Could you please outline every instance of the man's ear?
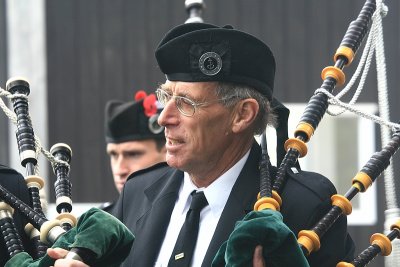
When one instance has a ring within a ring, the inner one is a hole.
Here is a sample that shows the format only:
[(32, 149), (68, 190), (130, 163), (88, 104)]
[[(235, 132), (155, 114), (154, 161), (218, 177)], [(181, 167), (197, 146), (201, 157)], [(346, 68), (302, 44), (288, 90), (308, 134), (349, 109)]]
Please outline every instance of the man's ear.
[(249, 128), (250, 127), (257, 116), (259, 108), (258, 102), (255, 99), (251, 98), (247, 98), (249, 99), (244, 99), (238, 102), (238, 103), (235, 108), (234, 115), (233, 113), (232, 128), (232, 132), (237, 133), (245, 130)]

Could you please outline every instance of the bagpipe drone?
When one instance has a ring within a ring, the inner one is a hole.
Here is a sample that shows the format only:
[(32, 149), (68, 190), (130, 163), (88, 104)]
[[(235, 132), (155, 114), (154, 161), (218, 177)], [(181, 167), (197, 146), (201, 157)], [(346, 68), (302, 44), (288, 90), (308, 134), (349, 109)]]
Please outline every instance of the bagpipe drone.
[[(260, 163), (260, 170), (261, 180), (259, 197), (254, 206), (254, 213), (237, 224), (232, 236), (239, 236), (234, 233), (248, 231), (247, 238), (259, 239), (257, 235), (267, 234), (268, 224), (260, 228), (256, 221), (252, 227), (251, 222), (263, 217), (267, 218), (273, 216), (274, 211), (279, 211), (282, 204), (281, 194), (285, 185), (286, 171), (297, 164), (298, 158), (303, 157), (307, 154), (307, 147), (306, 143), (310, 140), (322, 118), (327, 111), (329, 104), (335, 104), (354, 112), (354, 108), (342, 103), (331, 94), (337, 85), (343, 85), (345, 81), (344, 67), (349, 66), (352, 62), (359, 48), (370, 29), (371, 21), (380, 21), (380, 16), (385, 15), (385, 7), (382, 1), (367, 0), (361, 10), (356, 20), (351, 22), (339, 47), (334, 56), (334, 66), (329, 66), (323, 69), (321, 75), (323, 82), (310, 99), (294, 133), (294, 138), (288, 138), (284, 144), (286, 153), (280, 163), (273, 185), (268, 171), (269, 159), (266, 150), (265, 132), (261, 138), (262, 155)], [(276, 261), (271, 262), (272, 266), (310, 266), (303, 258), (320, 249), (321, 244), (320, 240), (337, 220), (341, 216), (349, 215), (352, 211), (351, 200), (359, 193), (365, 192), (390, 164), (390, 160), (400, 146), (400, 124), (390, 123), (383, 123), (392, 128), (393, 133), (391, 138), (381, 150), (373, 154), (369, 160), (353, 178), (351, 188), (343, 195), (336, 194), (331, 197), (332, 206), (328, 213), (319, 220), (312, 229), (299, 231), (296, 245), (291, 241), (291, 249), (282, 253), (289, 257), (297, 257), (298, 262), (290, 262), (285, 265), (285, 258), (282, 262)], [(371, 245), (363, 251), (350, 262), (341, 262), (336, 265), (340, 267), (358, 267), (365, 266), (379, 254), (386, 256), (392, 252), (392, 240), (400, 237), (400, 219), (391, 225), (390, 232), (386, 235), (378, 233), (372, 235), (370, 240)], [(226, 262), (226, 266), (241, 266), (238, 262), (238, 258), (244, 262), (250, 262), (253, 255), (252, 251), (248, 251), (242, 246), (234, 246), (243, 241), (229, 239), (226, 243), (232, 243), (230, 256), (223, 246), (219, 251), (226, 260), (235, 253), (242, 256), (232, 257), (232, 262)], [(263, 243), (264, 255), (273, 252), (268, 243)], [(248, 230), (253, 227), (261, 231), (257, 233)], [(372, 116), (365, 116), (377, 121), (382, 121)], [(240, 259), (243, 255), (247, 255), (248, 259)], [(298, 251), (302, 251), (303, 257), (299, 255)], [(272, 218), (280, 223), (279, 219)], [(255, 249), (249, 246), (248, 250)]]
[(189, 16), (185, 23), (195, 23), (193, 22), (201, 23), (203, 22), (202, 15), (204, 8), (205, 10), (205, 5), (203, 1), (201, 0), (185, 0), (185, 8), (188, 15)]
[[(44, 150), (40, 145), (39, 140), (35, 137), (28, 108), (28, 96), (30, 92), (29, 83), (23, 78), (12, 78), (7, 81), (6, 90), (1, 89), (1, 96), (6, 96), (11, 99), (14, 110), (14, 114), (1, 102), (1, 106), (6, 113), (17, 125), (16, 135), (21, 164), (26, 170), (27, 176), (25, 177), (31, 201), (27, 204), (11, 193), (7, 189), (0, 185), (0, 228), (5, 241), (10, 259), (5, 266), (49, 266), (55, 263), (46, 253), (47, 247), (52, 245), (70, 250), (66, 258), (79, 260), (97, 266), (118, 266), (128, 254), (132, 245), (135, 236), (120, 222), (112, 216), (94, 207), (82, 215), (78, 220), (72, 215), (71, 184), (69, 180), (69, 165), (73, 152), (67, 144), (56, 144), (50, 149), (50, 153)], [(49, 221), (44, 214), (41, 205), (39, 191), (44, 185), (44, 181), (37, 173), (37, 156), (40, 149), (51, 162), (57, 178), (55, 184), (57, 218)], [(26, 234), (30, 237), (33, 244), (33, 255), (28, 254), (24, 248), (12, 218), (13, 211), (19, 211), (30, 222), (25, 227)], [(118, 253), (118, 257), (113, 256)]]

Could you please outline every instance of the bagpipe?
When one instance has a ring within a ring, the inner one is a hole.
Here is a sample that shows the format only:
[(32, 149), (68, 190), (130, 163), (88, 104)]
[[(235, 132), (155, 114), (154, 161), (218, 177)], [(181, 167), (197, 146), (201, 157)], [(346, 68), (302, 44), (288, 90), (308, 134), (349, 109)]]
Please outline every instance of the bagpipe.
[[(26, 255), (13, 225), (11, 217), (13, 210), (21, 212), (31, 223), (29, 234), (41, 242), (37, 246), (41, 252), (43, 244), (68, 248), (72, 247), (70, 257), (79, 258), (86, 262), (91, 263), (105, 256), (109, 256), (116, 251), (125, 251), (133, 241), (133, 236), (122, 244), (124, 249), (114, 247), (98, 249), (89, 245), (96, 243), (93, 227), (87, 232), (85, 226), (93, 226), (96, 232), (100, 232), (98, 226), (105, 225), (98, 222), (104, 219), (111, 219), (101, 212), (91, 211), (83, 215), (78, 221), (69, 215), (72, 209), (72, 203), (70, 195), (70, 184), (68, 179), (69, 165), (72, 154), (71, 149), (65, 145), (56, 145), (49, 157), (53, 159), (53, 166), (59, 182), (56, 191), (57, 199), (57, 210), (62, 216), (54, 222), (47, 220), (40, 210), (40, 199), (37, 192), (43, 185), (43, 181), (35, 176), (36, 160), (36, 150), (34, 136), (28, 112), (27, 96), (29, 92), (29, 85), (25, 80), (19, 79), (9, 80), (6, 87), (13, 100), (14, 110), (17, 115), (17, 137), (22, 165), (27, 169), (28, 186), (33, 199), (32, 204), (27, 205), (11, 194), (4, 188), (0, 187), (0, 197), (4, 202), (0, 205), (1, 211), (0, 223), (4, 239), (8, 245), (9, 254), (12, 262), (18, 258), (30, 259), (35, 258), (51, 262), (42, 252), (36, 256)], [(327, 67), (322, 72), (323, 84), (311, 98), (300, 121), (294, 134), (295, 138), (288, 139), (285, 144), (286, 153), (278, 169), (274, 184), (269, 176), (269, 160), (266, 148), (265, 133), (261, 139), (262, 157), (260, 164), (261, 182), (259, 199), (256, 203), (251, 217), (247, 217), (249, 224), (254, 219), (267, 216), (278, 223), (283, 219), (275, 212), (268, 211), (279, 211), (282, 201), (280, 195), (285, 184), (286, 172), (289, 168), (295, 165), (299, 157), (304, 157), (307, 153), (307, 143), (311, 138), (327, 110), (329, 105), (329, 101), (336, 101), (329, 97), (336, 86), (345, 83), (344, 67), (351, 64), (369, 28), (373, 15), (382, 7), (376, 5), (375, 1), (367, 0), (362, 9), (357, 19), (351, 23), (334, 57), (335, 62), (334, 66)], [(374, 154), (361, 170), (353, 179), (351, 188), (343, 195), (333, 195), (332, 200), (332, 208), (312, 229), (301, 231), (297, 241), (286, 254), (288, 258), (294, 255), (300, 259), (295, 266), (308, 266), (305, 257), (319, 249), (321, 239), (340, 216), (350, 215), (352, 209), (350, 201), (359, 193), (365, 192), (390, 164), (390, 159), (398, 149), (400, 144), (400, 133), (398, 124), (390, 124), (395, 129), (392, 138), (382, 150)], [(377, 254), (388, 255), (391, 251), (391, 241), (400, 236), (400, 221), (392, 225), (390, 233), (386, 235), (380, 234), (374, 234), (371, 238), (371, 245), (350, 263), (339, 262), (338, 266), (366, 266)], [(189, 14), (195, 14), (199, 17), (199, 6), (193, 5)], [(112, 244), (111, 240), (123, 240), (113, 234), (104, 244)], [(111, 224), (104, 224), (108, 227), (102, 230), (108, 232)], [(105, 215), (99, 221), (96, 214)], [(247, 226), (245, 221), (237, 227)], [(101, 264), (95, 266), (114, 266)], [(110, 253), (104, 253), (108, 248)], [(121, 230), (127, 230), (121, 226)]]
[[(331, 103), (356, 113), (356, 109), (339, 101), (332, 93), (336, 86), (345, 84), (345, 76), (343, 69), (351, 64), (364, 38), (370, 30), (370, 26), (376, 26), (373, 22), (380, 22), (381, 16), (385, 16), (386, 8), (382, 1), (366, 0), (356, 20), (351, 22), (334, 56), (334, 65), (323, 69), (321, 75), (323, 82), (310, 99), (298, 124), (294, 133), (294, 138), (287, 139), (284, 143), (285, 153), (281, 160), (273, 184), (269, 170), (269, 159), (266, 147), (266, 137), (265, 132), (261, 138), (262, 153), (260, 163), (260, 174), (261, 178), (260, 191), (253, 213), (245, 217), (243, 221), (238, 223), (230, 238), (218, 253), (224, 254), (226, 266), (242, 266), (237, 262), (251, 262), (253, 255), (252, 247), (247, 248), (239, 245), (246, 238), (260, 239), (257, 235), (268, 235), (266, 228), (270, 227), (272, 231), (286, 230), (281, 217), (273, 214), (279, 211), (282, 204), (281, 194), (284, 188), (287, 177), (287, 171), (298, 163), (298, 159), (306, 155), (308, 149), (306, 144), (311, 138)], [(381, 150), (373, 154), (369, 160), (353, 178), (351, 187), (344, 195), (336, 194), (331, 197), (331, 209), (310, 229), (306, 229), (299, 232), (296, 243), (292, 238), (281, 240), (290, 243), (290, 249), (283, 252), (287, 257), (276, 258), (272, 257), (270, 262), (271, 266), (309, 266), (305, 259), (312, 253), (319, 250), (321, 246), (321, 239), (335, 223), (340, 216), (348, 216), (352, 211), (351, 200), (359, 193), (365, 192), (390, 164), (390, 160), (400, 146), (400, 124), (385, 122), (373, 115), (364, 116), (392, 128), (393, 133), (391, 138)], [(392, 241), (400, 237), (400, 219), (391, 225), (390, 232), (386, 235), (378, 233), (372, 235), (370, 241), (371, 245), (363, 251), (350, 262), (341, 262), (336, 265), (339, 267), (358, 267), (365, 266), (379, 254), (386, 256), (392, 252)], [(281, 224), (280, 229), (272, 229), (273, 227), (266, 225), (260, 228), (258, 220), (263, 217), (271, 218), (270, 222)], [(268, 248), (269, 243), (263, 243), (265, 257), (271, 256), (278, 247)], [(251, 227), (260, 231), (252, 236)], [(294, 264), (292, 259), (299, 260)], [(237, 240), (241, 236), (243, 240)], [(248, 231), (247, 235), (242, 233)], [(369, 37), (368, 42), (372, 41)]]
[[(16, 135), (21, 165), (27, 170), (25, 179), (30, 197), (30, 203), (23, 202), (0, 184), (0, 226), (4, 241), (5, 241), (10, 259), (5, 266), (49, 266), (54, 264), (54, 260), (49, 257), (46, 253), (47, 248), (52, 245), (70, 250), (65, 258), (74, 259), (98, 266), (118, 266), (128, 254), (133, 243), (134, 237), (130, 231), (120, 222), (112, 216), (98, 209), (93, 208), (82, 215), (79, 219), (72, 215), (71, 184), (69, 177), (69, 165), (72, 155), (72, 150), (68, 145), (60, 143), (53, 146), (49, 152), (43, 149), (34, 133), (28, 107), (28, 96), (30, 92), (30, 84), (23, 78), (12, 78), (7, 81), (6, 90), (1, 89), (1, 96), (6, 96), (10, 98), (14, 109), (14, 113), (6, 107), (1, 99), (0, 104), (7, 115), (17, 126)], [(37, 175), (37, 157), (40, 151), (48, 158), (52, 165), (56, 178), (54, 185), (56, 198), (56, 208), (59, 215), (53, 220), (48, 220), (43, 212), (39, 194), (39, 190), (44, 187), (44, 179)], [(32, 241), (33, 250), (30, 255), (25, 250), (11, 215), (16, 211), (20, 212), (29, 223), (25, 227), (25, 231)], [(112, 252), (119, 251), (119, 256), (115, 259)]]
[(205, 10), (205, 5), (203, 1), (204, 0), (185, 0), (185, 9), (188, 15), (188, 19), (184, 22), (187, 23), (192, 23), (194, 22), (201, 23), (203, 22), (202, 15), (204, 8)]

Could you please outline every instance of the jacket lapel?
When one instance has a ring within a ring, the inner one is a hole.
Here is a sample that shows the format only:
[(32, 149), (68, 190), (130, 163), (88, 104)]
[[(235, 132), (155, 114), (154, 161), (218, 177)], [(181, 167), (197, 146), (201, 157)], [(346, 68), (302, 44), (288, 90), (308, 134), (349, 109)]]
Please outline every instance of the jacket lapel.
[(165, 183), (156, 183), (145, 189), (145, 194), (150, 204), (147, 210), (143, 216), (136, 223), (137, 240), (141, 244), (135, 247), (134, 252), (134, 258), (135, 266), (144, 266), (142, 267), (154, 266), (156, 260), (169, 223), (170, 218), (178, 193), (184, 174), (176, 169), (169, 177), (161, 177), (169, 182)]
[(203, 267), (207, 267), (211, 266), (212, 261), (223, 242), (227, 240), (237, 221), (242, 219), (246, 214), (252, 210), (259, 190), (259, 174), (258, 167), (261, 150), (257, 143), (255, 142), (252, 148), (249, 156), (234, 186), (222, 213), (216, 229), (202, 264)]

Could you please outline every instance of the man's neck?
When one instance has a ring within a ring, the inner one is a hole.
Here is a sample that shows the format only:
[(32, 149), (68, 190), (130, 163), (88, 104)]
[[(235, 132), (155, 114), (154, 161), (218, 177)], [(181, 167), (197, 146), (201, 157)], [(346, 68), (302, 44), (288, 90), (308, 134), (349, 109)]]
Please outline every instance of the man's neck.
[(207, 170), (199, 170), (196, 172), (188, 172), (190, 176), (193, 183), (199, 188), (206, 187), (213, 183), (217, 179), (227, 171), (230, 169), (250, 150), (253, 143), (252, 139), (251, 142), (247, 142), (247, 144), (243, 144), (235, 146), (231, 146), (232, 149), (225, 151), (224, 156), (218, 162), (214, 162), (212, 166)]

